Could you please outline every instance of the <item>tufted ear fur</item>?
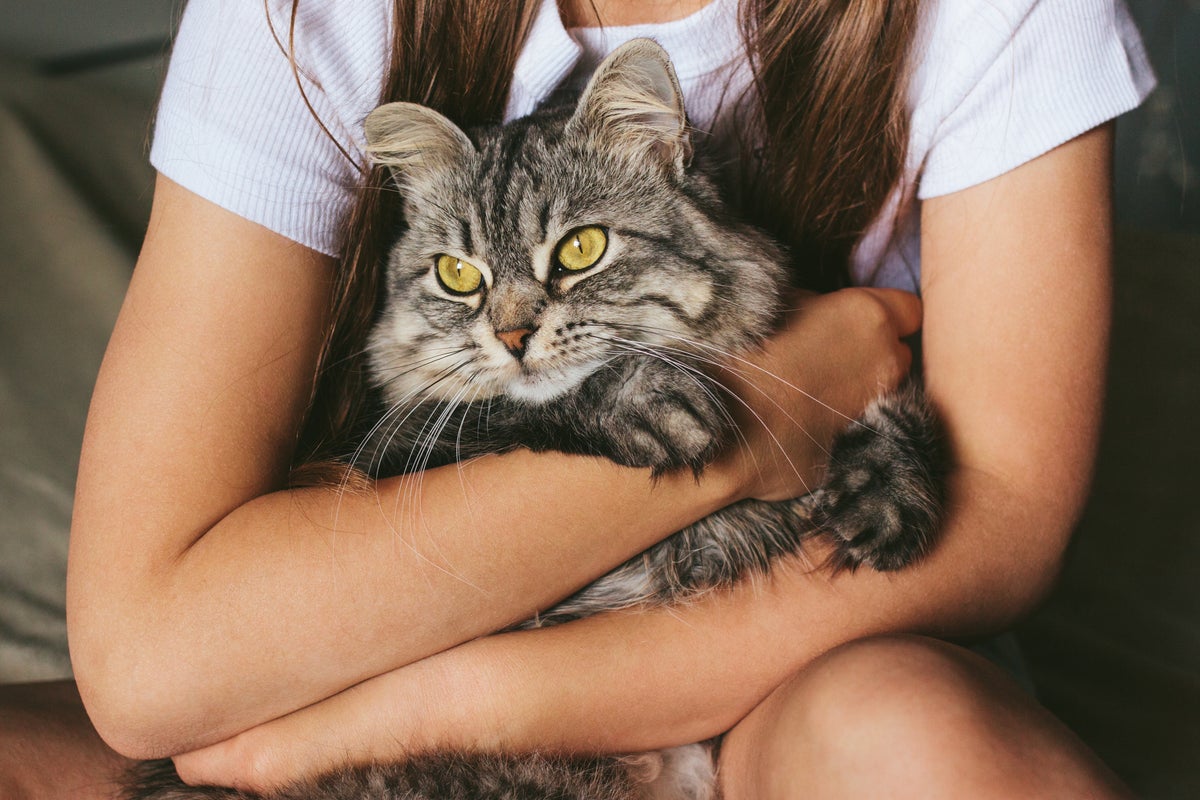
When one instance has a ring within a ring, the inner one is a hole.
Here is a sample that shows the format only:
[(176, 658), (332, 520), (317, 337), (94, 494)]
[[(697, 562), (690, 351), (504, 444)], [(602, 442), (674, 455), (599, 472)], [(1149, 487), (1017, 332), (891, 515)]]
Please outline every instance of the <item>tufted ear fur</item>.
[(605, 145), (649, 150), (660, 157), (675, 170), (681, 172), (691, 160), (692, 149), (682, 94), (676, 75), (665, 50), (651, 39), (635, 39), (619, 47), (600, 64), (581, 96), (574, 115), (568, 124), (568, 129), (582, 130)]
[(378, 107), (367, 116), (365, 123), (367, 153), (374, 163), (389, 166), (398, 183), (405, 176), (421, 170), (440, 169), (452, 165), (475, 152), (473, 144), (461, 129), (440, 113), (421, 105), (404, 102), (395, 102)]

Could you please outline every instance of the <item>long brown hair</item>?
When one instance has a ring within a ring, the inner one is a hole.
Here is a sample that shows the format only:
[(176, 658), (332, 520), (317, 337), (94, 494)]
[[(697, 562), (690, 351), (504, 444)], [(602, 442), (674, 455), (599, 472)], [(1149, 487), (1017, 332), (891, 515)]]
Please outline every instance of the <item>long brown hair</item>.
[[(826, 290), (846, 283), (849, 250), (881, 209), (902, 174), (908, 130), (905, 85), (908, 52), (915, 32), (918, 0), (741, 0), (740, 25), (750, 55), (758, 101), (748, 122), (756, 133), (754, 184), (746, 193), (750, 217), (790, 246), (806, 287)], [(535, 0), (394, 0), (394, 39), (380, 102), (411, 101), (433, 107), (464, 127), (502, 120), (516, 60), (539, 2)], [(398, 196), (387, 188), (386, 171), (376, 168), (366, 173), (359, 199), (345, 223), (342, 255), (332, 298), (332, 323), (321, 355), (319, 375), (297, 453), (295, 482), (306, 483), (329, 475), (328, 470), (306, 470), (305, 466), (344, 459), (365, 391), (361, 351), (380, 298), (381, 265), (398, 212)]]
[(903, 172), (908, 136), (907, 63), (917, 24), (918, 0), (742, 0), (741, 27), (751, 55), (758, 98), (756, 130), (763, 144), (761, 167), (751, 175), (756, 184), (748, 194), (751, 217), (791, 247), (805, 288), (828, 290), (848, 284), (849, 251), (880, 212)]

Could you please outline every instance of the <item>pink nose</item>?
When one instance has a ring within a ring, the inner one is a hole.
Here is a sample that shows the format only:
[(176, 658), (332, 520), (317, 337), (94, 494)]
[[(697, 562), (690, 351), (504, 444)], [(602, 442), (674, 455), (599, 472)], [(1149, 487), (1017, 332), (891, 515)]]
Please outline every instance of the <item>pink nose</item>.
[(531, 329), (522, 328), (503, 331), (496, 331), (496, 336), (508, 349), (512, 354), (518, 358), (523, 356), (527, 339), (535, 332)]

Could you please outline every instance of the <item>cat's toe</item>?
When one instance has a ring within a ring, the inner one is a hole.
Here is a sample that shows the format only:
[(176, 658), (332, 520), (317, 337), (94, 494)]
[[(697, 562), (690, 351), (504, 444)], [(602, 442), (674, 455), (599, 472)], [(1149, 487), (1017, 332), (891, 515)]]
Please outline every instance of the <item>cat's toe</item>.
[(719, 444), (716, 436), (703, 423), (687, 409), (664, 404), (656, 404), (649, 408), (627, 409), (607, 415), (603, 425), (609, 430), (611, 440), (620, 444), (611, 458), (627, 466), (650, 467), (657, 472), (686, 467), (698, 471), (711, 460)]
[(940, 523), (945, 465), (936, 419), (916, 389), (910, 387), (875, 402), (860, 421), (836, 439), (826, 482), (816, 504), (814, 523), (832, 538), (837, 549), (836, 566), (854, 568), (864, 565), (883, 571), (899, 570), (919, 559), (931, 546)]
[(605, 441), (615, 446), (614, 460), (627, 465), (650, 467), (657, 472), (687, 467), (699, 473), (719, 451), (728, 424), (726, 412), (715, 395), (686, 374), (682, 375), (675, 368), (655, 360), (632, 361), (623, 382), (613, 392), (612, 400), (601, 421)]
[(653, 430), (640, 419), (629, 417), (614, 421), (614, 427), (620, 429), (623, 436), (622, 447), (615, 459), (626, 466), (645, 466), (654, 467), (670, 460), (670, 453), (663, 441), (656, 436)]
[(920, 521), (906, 520), (894, 504), (864, 502), (862, 497), (845, 497), (834, 491), (829, 491), (815, 518), (819, 530), (831, 538), (836, 551), (832, 561), (836, 568), (854, 569), (865, 566), (881, 571), (893, 571), (901, 569), (916, 561), (927, 550), (929, 539)]
[(670, 454), (668, 467), (689, 467), (697, 471), (709, 462), (719, 448), (719, 440), (712, 421), (706, 418), (702, 411), (687, 403), (665, 405), (655, 412), (655, 424), (661, 439), (669, 443)]

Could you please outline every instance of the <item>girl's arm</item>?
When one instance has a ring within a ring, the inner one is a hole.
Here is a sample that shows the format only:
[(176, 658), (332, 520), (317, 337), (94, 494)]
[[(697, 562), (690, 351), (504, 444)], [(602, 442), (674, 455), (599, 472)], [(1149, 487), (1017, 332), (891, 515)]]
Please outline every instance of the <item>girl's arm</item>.
[[(737, 498), (752, 481), (731, 469), (650, 479), (648, 471), (620, 468), (602, 459), (518, 452), (377, 483), (373, 491), (285, 490), (287, 469), (311, 387), (330, 291), (333, 262), (213, 205), (161, 178), (147, 238), (99, 377), (89, 417), (79, 474), (69, 567), (69, 627), (74, 665), (81, 692), (99, 732), (118, 750), (142, 758), (194, 749), (334, 694), (347, 687), (532, 615), (668, 534)], [(805, 439), (796, 448), (801, 471), (770, 476), (779, 495), (798, 492), (822, 454)], [(846, 330), (879, 362), (894, 358), (897, 330)], [(873, 376), (848, 393), (839, 384), (832, 400), (853, 414), (873, 391)], [(815, 439), (828, 441), (836, 424), (813, 417)]]
[(874, 633), (909, 631), (945, 636), (972, 636), (1001, 629), (1034, 607), (1050, 589), (1086, 495), (1097, 440), (1109, 323), (1111, 127), (1102, 127), (985, 185), (926, 202), (922, 214), (927, 386), (948, 424), (956, 462), (943, 541), (925, 562), (899, 573), (856, 572), (831, 578), (793, 565), (775, 570), (769, 578), (684, 607), (597, 616), (552, 629), (489, 636), (362, 684), (336, 697), (177, 762), (187, 779), (261, 787), (350, 760), (388, 759), (427, 747), (633, 751), (700, 740), (728, 729), (795, 670), (836, 645)]

